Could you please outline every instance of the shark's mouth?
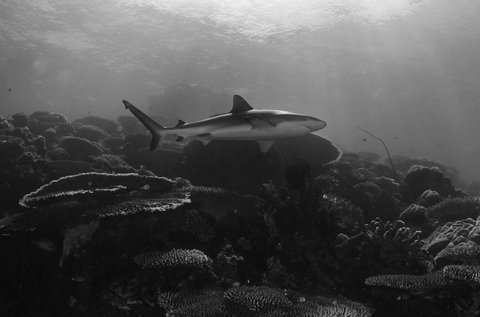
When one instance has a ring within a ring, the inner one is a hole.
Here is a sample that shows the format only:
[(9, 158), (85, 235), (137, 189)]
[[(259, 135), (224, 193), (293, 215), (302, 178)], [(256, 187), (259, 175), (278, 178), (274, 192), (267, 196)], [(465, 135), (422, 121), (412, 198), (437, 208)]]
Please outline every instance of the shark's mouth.
[(303, 127), (304, 127), (311, 131), (311, 132), (314, 131), (313, 129), (307, 126), (303, 125), (300, 126)]

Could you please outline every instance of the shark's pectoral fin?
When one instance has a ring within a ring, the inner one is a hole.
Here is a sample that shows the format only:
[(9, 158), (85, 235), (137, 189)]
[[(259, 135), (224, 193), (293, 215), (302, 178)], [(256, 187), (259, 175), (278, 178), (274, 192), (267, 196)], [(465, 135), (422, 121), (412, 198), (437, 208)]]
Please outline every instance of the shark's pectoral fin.
[(268, 140), (266, 141), (257, 141), (259, 144), (259, 152), (257, 153), (257, 157), (262, 157), (270, 148), (273, 145), (274, 141), (275, 140)]
[(202, 134), (196, 135), (195, 138), (199, 140), (203, 145), (207, 145), (211, 140), (206, 138), (206, 137), (211, 136), (211, 133), (204, 133)]
[(273, 127), (275, 126), (266, 121), (248, 116), (246, 116), (242, 117), (252, 125), (252, 129), (264, 129)]
[(199, 140), (204, 146), (208, 144), (211, 140), (207, 139), (196, 139)]

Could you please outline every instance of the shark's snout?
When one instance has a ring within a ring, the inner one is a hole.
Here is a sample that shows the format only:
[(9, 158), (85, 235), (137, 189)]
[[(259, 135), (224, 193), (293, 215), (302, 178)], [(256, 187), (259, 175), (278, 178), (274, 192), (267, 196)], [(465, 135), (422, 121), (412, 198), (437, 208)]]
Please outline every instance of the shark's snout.
[(305, 116), (300, 125), (310, 129), (311, 132), (315, 131), (320, 130), (326, 127), (326, 122), (324, 122), (324, 121), (314, 117)]

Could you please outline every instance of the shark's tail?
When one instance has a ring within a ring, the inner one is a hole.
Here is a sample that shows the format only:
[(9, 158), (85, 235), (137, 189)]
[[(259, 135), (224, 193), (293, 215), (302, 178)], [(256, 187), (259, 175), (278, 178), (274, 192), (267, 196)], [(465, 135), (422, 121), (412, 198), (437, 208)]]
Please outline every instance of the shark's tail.
[(140, 110), (127, 101), (125, 100), (121, 100), (124, 104), (126, 109), (130, 110), (133, 115), (139, 119), (146, 128), (151, 132), (152, 136), (152, 140), (150, 146), (150, 152), (157, 148), (158, 145), (162, 140), (165, 135), (161, 132), (167, 129), (153, 120)]

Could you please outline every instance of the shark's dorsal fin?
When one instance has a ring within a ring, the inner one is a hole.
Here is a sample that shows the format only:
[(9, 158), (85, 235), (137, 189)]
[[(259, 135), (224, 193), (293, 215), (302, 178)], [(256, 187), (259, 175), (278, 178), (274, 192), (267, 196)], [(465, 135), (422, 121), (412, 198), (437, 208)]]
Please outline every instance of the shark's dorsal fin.
[(184, 125), (187, 123), (182, 120), (178, 120), (178, 122), (176, 126), (174, 127), (179, 127)]
[(253, 109), (242, 97), (238, 95), (234, 95), (233, 102), (233, 106), (231, 111), (229, 112), (233, 114), (236, 113), (238, 113), (245, 112)]

